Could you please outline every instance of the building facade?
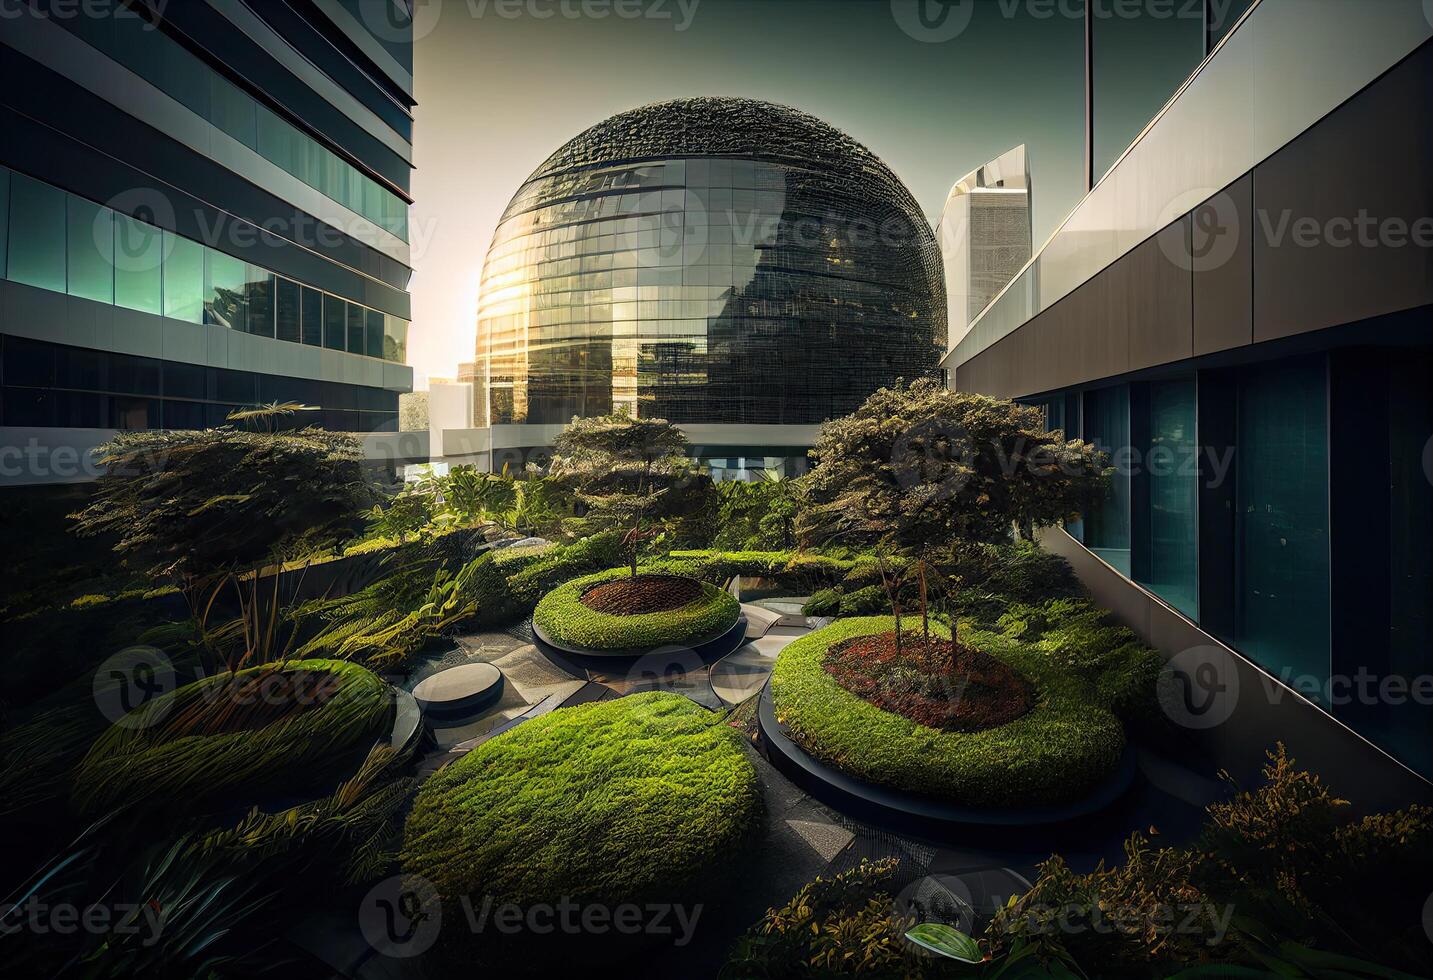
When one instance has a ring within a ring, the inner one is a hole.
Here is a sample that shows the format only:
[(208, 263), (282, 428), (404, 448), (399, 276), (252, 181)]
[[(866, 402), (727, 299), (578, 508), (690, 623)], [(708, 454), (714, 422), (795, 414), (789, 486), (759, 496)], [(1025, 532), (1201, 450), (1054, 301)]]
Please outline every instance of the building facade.
[(1106, 448), (1116, 469), (1111, 494), (1090, 506), (1082, 522), (1047, 535), (1047, 544), (1068, 555), (1097, 596), (1169, 654), (1188, 691), (1226, 717), (1191, 722), (1237, 763), (1282, 739), (1295, 755), (1372, 800), (1427, 795), (1433, 764), (1433, 571), (1427, 546), (1433, 513), (1433, 42), (1433, 26), (1419, 0), (1258, 0), (945, 359), (954, 387), (1042, 404), (1052, 425)]
[(298, 420), (337, 430), (372, 432), (396, 429), (398, 395), (412, 388), (404, 353), (409, 322), (408, 190), (412, 161), (412, 45), (408, 6), (329, 0), (258, 4), (236, 0), (194, 0), (182, 3), (12, 4), (0, 22), (0, 287), (0, 420), (9, 441), (96, 443), (115, 429), (204, 427), (220, 424), (234, 408), (272, 402), (298, 402), (318, 408)]
[(477, 426), (528, 426), (534, 437), (573, 418), (622, 410), (685, 424), (730, 425), (738, 451), (712, 453), (730, 459), (785, 456), (767, 441), (754, 448), (750, 428), (810, 427), (851, 410), (884, 383), (933, 372), (945, 345), (945, 313), (937, 249), (931, 229), (907, 189), (871, 151), (816, 118), (786, 107), (746, 99), (702, 98), (660, 103), (614, 116), (562, 146), (518, 189), (500, 223), (484, 265), (474, 369)]
[(943, 259), (950, 347), (958, 343), (969, 325), (1029, 261), (1032, 252), (1031, 185), (1026, 150), (1023, 145), (1006, 152), (956, 181), (944, 205), (937, 233)]

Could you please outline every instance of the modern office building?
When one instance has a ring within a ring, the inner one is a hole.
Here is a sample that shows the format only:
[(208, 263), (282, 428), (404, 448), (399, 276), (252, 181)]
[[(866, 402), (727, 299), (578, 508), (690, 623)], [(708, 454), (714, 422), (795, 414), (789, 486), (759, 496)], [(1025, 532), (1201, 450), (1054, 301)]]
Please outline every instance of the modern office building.
[(944, 205), (937, 233), (943, 260), (950, 348), (959, 342), (969, 325), (1027, 263), (1032, 253), (1031, 186), (1026, 150), (1022, 144), (974, 170), (955, 183)]
[(412, 161), (412, 42), (407, 5), (333, 0), (187, 0), (181, 3), (9, 4), (0, 26), (0, 420), (8, 441), (93, 445), (115, 429), (204, 427), (220, 424), (234, 407), (291, 400), (321, 409), (300, 419), (336, 430), (371, 432), (396, 429), (397, 395), (412, 388), (404, 353), (409, 320), (408, 190)]
[(802, 456), (820, 421), (852, 411), (878, 386), (934, 372), (947, 339), (939, 257), (932, 230), (908, 190), (872, 152), (820, 120), (790, 108), (744, 98), (693, 98), (655, 104), (616, 115), (584, 132), (556, 151), (516, 192), (500, 223), (484, 265), (477, 333), (475, 423), (511, 443), (541, 447), (571, 418), (622, 410), (696, 426), (725, 427), (700, 436), (709, 455), (726, 459)]
[(1045, 405), (1051, 424), (1107, 448), (1116, 467), (1112, 494), (1090, 507), (1082, 523), (1047, 535), (1046, 544), (1068, 555), (1099, 598), (1170, 655), (1188, 689), (1230, 715), (1195, 725), (1232, 766), (1244, 767), (1278, 739), (1348, 795), (1374, 802), (1427, 795), (1433, 767), (1433, 405), (1433, 25), (1422, 0), (1257, 0), (944, 360), (954, 387)]

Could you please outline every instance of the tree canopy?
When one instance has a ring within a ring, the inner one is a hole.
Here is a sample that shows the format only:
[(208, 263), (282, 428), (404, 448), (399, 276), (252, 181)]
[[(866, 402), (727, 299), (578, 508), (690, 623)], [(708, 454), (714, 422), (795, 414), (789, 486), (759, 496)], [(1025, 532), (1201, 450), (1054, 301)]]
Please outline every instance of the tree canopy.
[(1012, 523), (1024, 533), (1074, 517), (1106, 483), (1105, 459), (1092, 445), (1046, 430), (1040, 409), (974, 394), (950, 391), (931, 378), (879, 390), (851, 415), (825, 423), (813, 452), (818, 462), (806, 479), (808, 497), (798, 518), (798, 532), (808, 541), (840, 540), (851, 543), (884, 543), (904, 552), (959, 539), (991, 541), (1008, 536)]

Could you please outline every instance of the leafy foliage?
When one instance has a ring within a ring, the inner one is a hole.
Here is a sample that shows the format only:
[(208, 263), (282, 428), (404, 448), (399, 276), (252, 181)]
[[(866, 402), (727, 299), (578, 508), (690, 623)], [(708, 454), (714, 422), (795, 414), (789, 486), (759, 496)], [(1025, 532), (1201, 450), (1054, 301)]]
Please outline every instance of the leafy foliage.
[(825, 423), (813, 453), (818, 463), (805, 478), (807, 496), (796, 523), (802, 540), (873, 544), (884, 541), (902, 551), (917, 551), (929, 544), (957, 540), (1002, 540), (1013, 523), (1026, 530), (1074, 517), (1104, 481), (1103, 459), (1094, 446), (1044, 431), (1042, 414), (1035, 409), (968, 393), (949, 391), (931, 378), (877, 391), (853, 414)]
[(717, 498), (716, 532), (712, 542), (713, 548), (736, 551), (789, 549), (795, 545), (795, 522), (799, 498), (798, 481), (772, 477), (749, 481), (729, 480), (713, 485)]
[[(1014, 942), (1035, 944), (1043, 955), (1071, 956), (1103, 977), (1166, 975), (1179, 967), (1200, 964), (1259, 969), (1293, 977), (1400, 976), (1373, 963), (1391, 962), (1426, 976), (1432, 963), (1419, 915), (1433, 871), (1433, 808), (1420, 805), (1351, 822), (1341, 813), (1348, 804), (1332, 796), (1315, 775), (1297, 769), (1280, 744), (1264, 769), (1265, 784), (1208, 807), (1208, 817), (1199, 839), (1189, 847), (1155, 847), (1144, 834), (1134, 833), (1126, 844), (1124, 864), (1078, 875), (1057, 855), (1042, 865), (1034, 887), (997, 914), (986, 932), (987, 943), (996, 954)], [(1057, 923), (1088, 924), (1101, 915), (1108, 922), (1118, 914), (1120, 928), (1051, 927)], [(1179, 929), (1171, 928), (1171, 916), (1178, 913)]]
[(595, 611), (581, 602), (582, 595), (593, 586), (622, 576), (624, 570), (617, 569), (569, 581), (546, 595), (534, 610), (534, 624), (555, 641), (596, 650), (625, 651), (644, 650), (665, 644), (695, 646), (721, 636), (735, 625), (740, 615), (740, 604), (733, 596), (711, 583), (702, 583), (702, 597), (680, 608), (668, 611), (628, 615), (614, 615)]
[(186, 580), (263, 562), (286, 542), (346, 528), (374, 499), (374, 491), (363, 476), (361, 447), (354, 437), (315, 429), (273, 434), (244, 432), (226, 428), (200, 431), (137, 431), (121, 433), (98, 450), (98, 460), (107, 467), (91, 503), (73, 516), (78, 534), (116, 534), (115, 553), (150, 574)]
[(606, 525), (628, 527), (624, 542), (630, 551), (629, 569), (635, 577), (646, 519), (663, 516), (676, 496), (673, 489), (690, 476), (691, 463), (687, 455), (688, 443), (680, 429), (663, 419), (635, 418), (623, 412), (598, 418), (574, 419), (556, 440), (550, 474), (562, 484), (573, 488), (579, 500), (588, 507), (595, 518)]

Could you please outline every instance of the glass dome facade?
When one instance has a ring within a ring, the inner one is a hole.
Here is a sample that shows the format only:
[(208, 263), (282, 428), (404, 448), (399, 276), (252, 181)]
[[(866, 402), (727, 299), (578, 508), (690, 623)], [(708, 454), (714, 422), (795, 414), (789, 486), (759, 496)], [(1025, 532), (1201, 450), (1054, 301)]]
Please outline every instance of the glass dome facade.
[(753, 100), (705, 98), (655, 104), (614, 116), (561, 147), (518, 189), (497, 228), (483, 271), (476, 350), (476, 424), (559, 423), (625, 408), (637, 415), (693, 423), (812, 423), (847, 413), (881, 385), (934, 372), (943, 351), (947, 324), (939, 255), (932, 231), (907, 190), (879, 159), (847, 136), (803, 112)]

